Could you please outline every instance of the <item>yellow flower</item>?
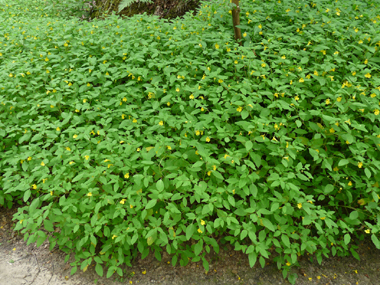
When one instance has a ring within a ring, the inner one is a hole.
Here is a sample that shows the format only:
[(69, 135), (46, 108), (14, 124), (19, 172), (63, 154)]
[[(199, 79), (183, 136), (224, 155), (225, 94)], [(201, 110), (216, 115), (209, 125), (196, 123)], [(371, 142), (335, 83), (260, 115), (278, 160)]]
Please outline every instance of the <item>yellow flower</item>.
[(199, 232), (197, 233), (202, 233), (202, 230), (200, 229), (196, 230)]
[(33, 189), (37, 189), (37, 185), (35, 184), (33, 184), (32, 187)]
[(79, 136), (75, 134), (73, 137), (75, 139)]
[(121, 144), (125, 142), (123, 141), (118, 142)]
[(117, 237), (116, 235), (113, 235), (112, 238), (113, 239)]
[(145, 275), (146, 274), (146, 270), (145, 270), (141, 273)]
[(258, 27), (261, 29), (262, 27), (261, 23)]
[(375, 95), (374, 93), (370, 95), (372, 99), (373, 98), (376, 97), (376, 93)]
[(326, 99), (325, 103), (326, 101), (326, 105), (330, 104), (331, 103), (330, 99)]
[(370, 78), (372, 76), (370, 75), (372, 74), (369, 73), (365, 74), (366, 79), (367, 78)]
[(50, 105), (51, 108), (54, 108), (54, 105)]
[(356, 71), (353, 71), (352, 74), (354, 77), (356, 75)]
[(198, 136), (200, 135), (200, 131), (198, 129), (196, 132), (197, 137)]
[(86, 155), (85, 158), (87, 161), (89, 159), (89, 155)]
[(41, 166), (45, 166), (44, 162), (42, 160), (41, 165)]
[(364, 64), (367, 64), (368, 63), (368, 59), (367, 58), (364, 62)]
[(134, 206), (130, 204), (130, 205), (131, 210)]
[(163, 121), (160, 121), (159, 124), (160, 125), (162, 126), (164, 124)]
[(363, 164), (362, 162), (359, 162), (358, 165), (359, 168), (362, 168)]
[(92, 193), (90, 192), (86, 195), (90, 197), (92, 196)]
[(314, 75), (318, 76), (318, 72), (316, 71), (314, 71)]
[(243, 111), (242, 110), (242, 107), (239, 106), (236, 110), (239, 112)]
[(194, 97), (192, 93), (189, 97), (190, 99), (194, 99)]
[(137, 148), (137, 152), (138, 152), (142, 149), (139, 148)]
[(336, 131), (332, 128), (328, 131), (330, 131), (330, 133), (334, 133)]
[(264, 67), (267, 65), (264, 63), (262, 63), (261, 66)]
[(299, 100), (299, 96), (295, 96), (295, 100), (298, 101)]
[(175, 90), (178, 92), (181, 90), (178, 88)]
[(75, 163), (73, 162), (75, 161), (70, 161), (69, 163), (70, 165)]
[(133, 122), (133, 123), (137, 123), (137, 121), (134, 117)]
[(208, 136), (206, 139), (206, 142), (210, 142), (210, 138)]
[(299, 82), (304, 82), (304, 80), (305, 79), (301, 78), (300, 77)]
[(289, 262), (287, 262), (286, 265), (289, 266), (292, 264)]
[(127, 173), (123, 176), (127, 179), (129, 178), (129, 173)]
[(298, 203), (297, 206), (300, 210), (302, 207), (302, 203)]
[(57, 126), (56, 131), (60, 131), (60, 128), (58, 127)]
[(68, 147), (66, 147), (66, 150), (70, 151), (72, 150)]
[(349, 180), (348, 186), (352, 186), (352, 182), (350, 181)]
[(341, 102), (342, 98), (343, 97), (338, 97), (337, 100), (337, 102)]
[(171, 146), (167, 146), (167, 147), (170, 151), (172, 149)]
[(366, 233), (369, 234), (370, 233), (370, 229), (365, 230)]
[(286, 59), (286, 56), (284, 55), (280, 58), (285, 59)]
[(246, 31), (243, 35), (243, 37), (246, 37), (247, 35)]
[(215, 48), (218, 49), (219, 49), (219, 45), (217, 44), (215, 44)]
[(375, 115), (379, 115), (380, 111), (377, 109), (375, 109), (374, 112)]
[(325, 217), (322, 217), (319, 219), (324, 220), (325, 220)]

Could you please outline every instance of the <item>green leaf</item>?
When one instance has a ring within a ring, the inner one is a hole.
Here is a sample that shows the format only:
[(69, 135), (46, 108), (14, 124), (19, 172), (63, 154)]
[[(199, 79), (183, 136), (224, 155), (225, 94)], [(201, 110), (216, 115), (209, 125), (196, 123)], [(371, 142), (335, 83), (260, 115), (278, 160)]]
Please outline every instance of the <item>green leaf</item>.
[(373, 234), (371, 235), (371, 239), (378, 250), (379, 248), (380, 250), (380, 243), (378, 239), (375, 234)]
[(349, 162), (349, 160), (347, 159), (343, 159), (339, 161), (338, 166), (343, 166), (348, 164)]
[(248, 255), (249, 263), (250, 267), (253, 268), (257, 260), (257, 253), (255, 252), (253, 252)]
[(23, 196), (24, 202), (28, 201), (29, 197), (30, 199), (31, 194), (31, 190), (26, 190), (24, 193), (24, 198)]
[(371, 176), (371, 171), (367, 168), (364, 169), (364, 170), (367, 177), (368, 178), (372, 177)]
[(262, 218), (262, 221), (265, 227), (274, 232), (276, 230), (274, 226), (271, 222), (271, 221), (265, 218)]
[(326, 195), (330, 193), (334, 190), (334, 186), (332, 184), (328, 184), (327, 186), (326, 184), (324, 191), (322, 192)]
[(191, 238), (195, 231), (195, 227), (194, 224), (191, 224), (187, 227), (186, 232), (186, 240), (189, 240)]
[(254, 144), (250, 141), (247, 141), (245, 144), (246, 150), (249, 151), (252, 149), (253, 145)]
[(103, 268), (101, 264), (97, 263), (95, 267), (95, 270), (98, 275), (102, 277), (103, 277)]
[(156, 205), (157, 201), (157, 199), (152, 199), (154, 200), (150, 200), (147, 204), (145, 208), (145, 209), (149, 209), (154, 207)]
[(105, 277), (109, 278), (113, 275), (116, 270), (116, 267), (114, 266), (112, 266), (108, 268), (107, 276)]
[(196, 244), (195, 244), (194, 249), (194, 253), (197, 257), (199, 255), (203, 248), (203, 240), (201, 240)]
[(346, 233), (348, 234), (345, 234), (344, 239), (345, 244), (348, 245), (351, 239), (351, 238), (350, 234)]
[(70, 275), (71, 275), (75, 274), (78, 268), (79, 267), (75, 266), (71, 269)]
[(206, 272), (210, 271), (209, 270), (209, 262), (203, 257), (202, 256), (203, 266)]
[(351, 254), (352, 252), (353, 257), (360, 261), (360, 258), (357, 252), (352, 248), (350, 248)]
[(286, 234), (282, 234), (281, 239), (286, 247), (290, 248), (290, 242), (289, 238)]
[[(164, 189), (164, 184), (162, 180), (161, 179), (157, 181), (156, 186), (157, 190), (160, 192), (162, 192)], [(148, 207), (147, 209), (149, 209)]]
[(230, 204), (231, 205), (234, 207), (235, 207), (235, 200), (233, 196), (229, 195), (228, 197), (228, 201)]
[(53, 223), (49, 220), (45, 219), (43, 223), (44, 223), (44, 226), (46, 230), (50, 232), (54, 231)]

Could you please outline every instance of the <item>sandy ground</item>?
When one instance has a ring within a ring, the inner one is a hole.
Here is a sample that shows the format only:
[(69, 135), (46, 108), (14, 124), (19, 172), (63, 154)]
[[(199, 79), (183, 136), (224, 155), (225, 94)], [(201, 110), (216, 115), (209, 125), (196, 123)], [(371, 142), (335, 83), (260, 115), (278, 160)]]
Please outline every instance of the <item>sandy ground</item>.
[[(72, 256), (68, 263), (64, 262), (65, 254), (55, 247), (50, 253), (48, 241), (38, 248), (33, 244), (27, 245), (22, 236), (12, 231), (12, 215), (17, 209), (10, 210), (0, 207), (0, 285), (62, 285), (113, 284), (117, 285), (126, 284), (176, 284), (180, 285), (203, 284), (258, 284), (262, 285), (291, 284), (282, 278), (282, 274), (271, 260), (267, 260), (267, 264), (263, 269), (259, 266), (250, 269), (246, 255), (239, 252), (234, 251), (232, 247), (221, 248), (219, 255), (208, 255), (207, 258), (210, 262), (210, 271), (206, 275), (201, 263), (190, 263), (185, 267), (173, 266), (167, 262), (171, 261), (171, 257), (163, 254), (162, 262), (158, 262), (151, 254), (143, 260), (139, 259), (134, 262), (132, 267), (123, 268), (124, 277), (122, 278), (115, 274), (109, 279), (98, 277), (92, 265), (86, 272), (79, 271), (72, 276), (70, 275), (71, 267), (69, 263), (73, 261)], [(305, 284), (374, 285), (380, 284), (380, 250), (375, 248), (369, 238), (361, 243), (358, 252), (362, 261), (359, 261), (352, 257), (332, 257), (323, 261), (321, 266), (316, 262), (311, 263), (307, 255), (300, 260), (301, 267), (292, 269), (300, 276), (296, 283), (301, 285)]]

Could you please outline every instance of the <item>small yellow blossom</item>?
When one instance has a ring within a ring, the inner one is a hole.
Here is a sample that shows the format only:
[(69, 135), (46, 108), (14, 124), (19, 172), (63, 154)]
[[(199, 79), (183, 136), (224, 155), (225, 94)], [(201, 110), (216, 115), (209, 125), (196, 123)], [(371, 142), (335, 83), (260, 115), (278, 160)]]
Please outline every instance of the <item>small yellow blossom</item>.
[(164, 124), (163, 121), (160, 121), (159, 124), (160, 125), (162, 126)]
[(207, 223), (203, 220), (201, 220), (201, 225), (205, 225)]
[(305, 79), (301, 78), (300, 77), (299, 82), (303, 83), (301, 82), (304, 82), (304, 80)]
[(202, 233), (202, 230), (200, 229), (196, 230), (199, 232), (197, 233)]
[(365, 230), (366, 233), (369, 234), (370, 233), (370, 229)]
[(45, 166), (44, 162), (42, 160), (41, 165), (41, 166)]
[(330, 104), (331, 103), (330, 99), (326, 99), (325, 103), (326, 101), (326, 105)]
[(120, 204), (124, 204), (126, 200), (127, 199), (122, 199), (120, 202)]
[(359, 162), (358, 165), (359, 168), (362, 168), (363, 164), (362, 162)]
[(75, 139), (79, 136), (75, 134), (73, 137)]
[(375, 109), (374, 112), (375, 115), (379, 115), (380, 111), (377, 109)]
[(86, 195), (90, 197), (92, 196), (92, 193), (90, 192)]
[(350, 181), (349, 180), (348, 186), (352, 186), (352, 182)]
[(341, 102), (342, 98), (343, 97), (338, 97), (337, 100), (337, 102)]
[(366, 73), (368, 74), (365, 74), (366, 79), (367, 78), (371, 78), (371, 74), (370, 73)]
[(297, 206), (300, 210), (302, 207), (302, 203), (298, 203)]
[(88, 154), (87, 156), (86, 154), (85, 159), (88, 160), (90, 156)]
[(129, 178), (129, 173), (127, 173), (123, 176), (127, 179)]

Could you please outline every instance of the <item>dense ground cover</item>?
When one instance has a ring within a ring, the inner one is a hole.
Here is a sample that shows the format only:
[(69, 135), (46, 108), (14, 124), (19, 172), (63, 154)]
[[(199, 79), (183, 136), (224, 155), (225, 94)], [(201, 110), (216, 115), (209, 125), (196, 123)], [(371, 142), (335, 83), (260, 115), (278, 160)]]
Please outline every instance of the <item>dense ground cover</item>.
[[(14, 203), (25, 204), (13, 218), (29, 243), (41, 244), (48, 238), (52, 248), (57, 245), (69, 255), (75, 254), (72, 273), (95, 263), (97, 272), (102, 276), (104, 264), (108, 277), (116, 272), (121, 275), (120, 264), (128, 263), (140, 253), (143, 259), (151, 250), (159, 260), (163, 249), (172, 255), (172, 265), (202, 260), (206, 271), (209, 263), (203, 256), (212, 250), (218, 252), (220, 244), (227, 242), (246, 253), (252, 266), (258, 261), (262, 267), (273, 249), (280, 255), (275, 258), (285, 277), (292, 266), (298, 265), (297, 257), (309, 253), (315, 253), (319, 263), (323, 256), (352, 254), (358, 258), (351, 236), (361, 239), (368, 233), (379, 249), (380, 142), (379, 115), (380, 80), (379, 76), (380, 8), (378, 1), (241, 1), (241, 25), (244, 43), (241, 47), (234, 43), (231, 15), (232, 4), (221, 1), (203, 5), (196, 17), (189, 15), (172, 22), (141, 14), (124, 20), (112, 15), (101, 21), (81, 22), (70, 16), (70, 9), (62, 9), (48, 1), (22, 1), (14, 0), (0, 10), (0, 18), (7, 19), (0, 24), (0, 134), (0, 205), (11, 207)], [(293, 284), (297, 274), (287, 276)]]

